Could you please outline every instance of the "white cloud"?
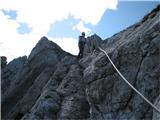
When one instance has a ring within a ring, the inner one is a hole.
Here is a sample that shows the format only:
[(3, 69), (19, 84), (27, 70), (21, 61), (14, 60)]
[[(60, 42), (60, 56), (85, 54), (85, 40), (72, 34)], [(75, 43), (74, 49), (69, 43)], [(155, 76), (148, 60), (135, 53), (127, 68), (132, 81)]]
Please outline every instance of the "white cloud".
[(72, 55), (77, 55), (79, 51), (78, 48), (78, 40), (73, 38), (48, 38), (59, 45), (60, 47), (68, 52), (74, 54)]
[(76, 25), (72, 27), (74, 28), (71, 29), (76, 30), (77, 30), (81, 32), (86, 32), (84, 33), (89, 34), (91, 31), (92, 30), (88, 28), (84, 26), (84, 25), (83, 21), (78, 21), (80, 22)]
[[(0, 11), (0, 51), (0, 55), (5, 55), (9, 57), (9, 61), (14, 58), (20, 56), (24, 55), (28, 55), (30, 51), (35, 45), (40, 38), (41, 37), (47, 34), (50, 29), (51, 24), (53, 24), (57, 21), (63, 20), (68, 18), (68, 16), (72, 16), (76, 19), (79, 19), (79, 23), (76, 25), (74, 29), (76, 29), (80, 31), (84, 30), (88, 32), (92, 31), (90, 29), (85, 27), (84, 24), (91, 23), (89, 24), (95, 25), (99, 22), (104, 13), (107, 9), (116, 9), (117, 4), (117, 0), (0, 0), (0, 10), (2, 9), (7, 10), (16, 10), (18, 15), (16, 20), (12, 20), (10, 19)], [(33, 28), (31, 33), (22, 35), (17, 32), (17, 28), (19, 27), (19, 22), (27, 23), (29, 27)], [(78, 49), (76, 44), (73, 38), (67, 38), (63, 38), (62, 41), (65, 42), (70, 42), (71, 45), (73, 41), (73, 45), (70, 47), (66, 44), (59, 43), (64, 49), (70, 51), (74, 52), (75, 50), (73, 49)]]
[(38, 41), (40, 38), (40, 36), (32, 33), (30, 34), (28, 34), (22, 35), (17, 32), (16, 28), (19, 27), (19, 23), (18, 22), (14, 20), (8, 19), (8, 17), (6, 16), (0, 11), (0, 43), (0, 55), (4, 55), (7, 56), (9, 61), (15, 58), (20, 56), (27, 55), (29, 54), (31, 50)]

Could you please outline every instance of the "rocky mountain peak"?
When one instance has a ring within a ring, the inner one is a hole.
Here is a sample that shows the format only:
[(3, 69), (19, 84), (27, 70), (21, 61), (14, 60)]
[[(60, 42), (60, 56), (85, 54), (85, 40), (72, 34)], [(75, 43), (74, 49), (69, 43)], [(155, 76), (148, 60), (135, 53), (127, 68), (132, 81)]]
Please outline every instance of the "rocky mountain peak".
[(83, 52), (84, 56), (86, 56), (93, 53), (95, 49), (99, 48), (97, 47), (101, 45), (102, 41), (102, 40), (97, 34), (93, 34), (93, 35), (87, 37), (86, 39), (86, 43), (84, 47), (84, 51)]
[[(55, 43), (51, 41), (49, 41), (47, 37), (42, 37), (36, 45), (31, 52), (31, 53), (28, 58), (28, 61), (31, 61), (34, 57), (38, 55), (38, 54), (45, 55), (47, 54), (52, 55), (52, 53), (56, 55), (56, 54), (61, 56), (61, 54), (64, 54), (64, 51)], [(43, 57), (42, 55), (41, 57)]]
[(39, 49), (52, 48), (56, 48), (60, 49), (60, 47), (55, 43), (49, 40), (48, 39), (48, 38), (44, 36), (42, 37), (41, 38), (36, 45), (35, 48), (32, 49), (38, 49), (37, 52)]
[(6, 65), (6, 57), (0, 57), (3, 64), (2, 77), (2, 119), (13, 119), (15, 120), (20, 119), (24, 120), (45, 119), (51, 120), (68, 119), (78, 119), (105, 120), (109, 119), (120, 120), (128, 119), (135, 120), (139, 120), (143, 119), (150, 120), (156, 120), (160, 118), (159, 114), (126, 84), (113, 67), (105, 55), (97, 47), (103, 48), (108, 54), (113, 62), (119, 70), (131, 84), (149, 100), (159, 108), (160, 104), (160, 66), (159, 62), (160, 34), (160, 23), (159, 19), (160, 13), (160, 5), (139, 22), (133, 25), (105, 40), (102, 40), (97, 34), (87, 37), (84, 49), (84, 56), (80, 59), (62, 50), (58, 45), (44, 37), (41, 38), (30, 54), (28, 58), (24, 57), (16, 59)]

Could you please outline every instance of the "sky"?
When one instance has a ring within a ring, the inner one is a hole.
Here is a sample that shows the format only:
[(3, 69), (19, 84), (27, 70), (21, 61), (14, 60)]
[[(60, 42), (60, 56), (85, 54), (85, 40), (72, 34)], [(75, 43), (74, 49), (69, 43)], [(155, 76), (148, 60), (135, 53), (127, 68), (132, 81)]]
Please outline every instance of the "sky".
[(110, 37), (116, 33), (139, 21), (148, 13), (159, 4), (160, 0), (140, 0), (142, 1), (134, 0), (0, 0), (0, 56), (6, 56), (8, 62), (20, 56), (26, 55), (28, 56), (33, 48), (42, 36), (48, 37), (48, 39), (53, 41), (59, 45), (62, 49), (75, 55), (77, 55), (79, 51), (78, 48), (78, 37), (82, 31), (86, 32), (87, 36), (91, 35), (95, 33), (99, 35), (103, 39)]

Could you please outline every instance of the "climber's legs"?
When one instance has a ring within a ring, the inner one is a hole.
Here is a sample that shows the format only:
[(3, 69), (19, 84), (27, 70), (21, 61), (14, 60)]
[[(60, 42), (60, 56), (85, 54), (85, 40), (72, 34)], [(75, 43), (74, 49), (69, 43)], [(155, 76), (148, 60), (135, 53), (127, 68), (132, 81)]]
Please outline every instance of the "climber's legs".
[(82, 58), (83, 56), (83, 52), (85, 43), (83, 42), (79, 42), (79, 51), (78, 58)]

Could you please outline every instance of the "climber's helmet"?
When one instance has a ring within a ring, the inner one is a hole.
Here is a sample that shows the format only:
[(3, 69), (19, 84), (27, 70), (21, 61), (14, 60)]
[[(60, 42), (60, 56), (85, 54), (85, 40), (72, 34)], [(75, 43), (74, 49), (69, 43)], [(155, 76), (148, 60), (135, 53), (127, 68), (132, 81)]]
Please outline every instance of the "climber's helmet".
[(82, 32), (82, 36), (85, 36), (85, 32)]

